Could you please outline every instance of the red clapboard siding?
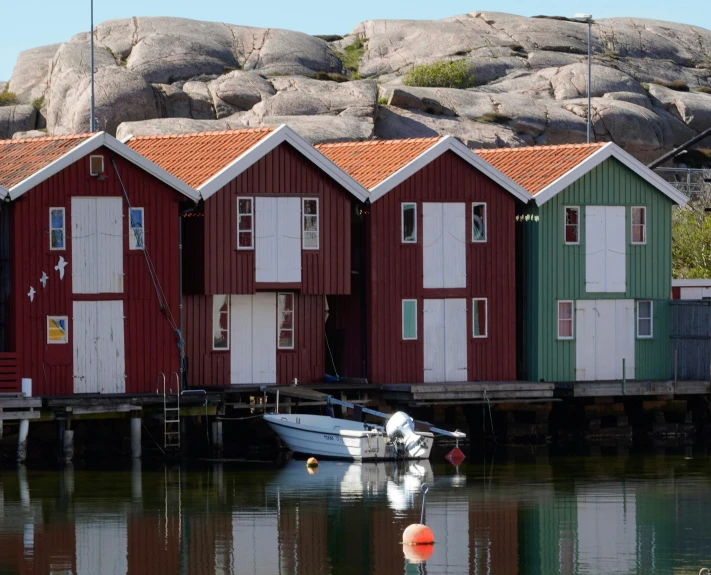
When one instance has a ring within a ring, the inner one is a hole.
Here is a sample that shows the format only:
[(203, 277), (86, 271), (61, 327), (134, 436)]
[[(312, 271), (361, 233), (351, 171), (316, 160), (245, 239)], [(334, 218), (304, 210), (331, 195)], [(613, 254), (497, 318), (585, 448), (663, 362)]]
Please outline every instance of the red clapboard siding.
[[(126, 367), (126, 393), (154, 391), (158, 372), (172, 373), (179, 370), (179, 357), (175, 334), (160, 308), (143, 252), (128, 249), (128, 210), (124, 201), (124, 293), (74, 296), (72, 290), (71, 197), (125, 197), (109, 159), (114, 158), (133, 207), (144, 207), (146, 245), (176, 323), (179, 319), (179, 204), (185, 197), (131, 163), (103, 148), (99, 151), (105, 155), (106, 178), (100, 179), (89, 176), (87, 157), (82, 158), (26, 193), (13, 203), (13, 251), (12, 255), (14, 340), (18, 361), (18, 377), (32, 377), (34, 395), (68, 395), (73, 393), (73, 365), (72, 322), (73, 300), (123, 300)], [(63, 251), (49, 251), (49, 207), (66, 207), (67, 249)], [(68, 315), (70, 342), (66, 345), (47, 345), (46, 340), (46, 315)], [(69, 262), (62, 282), (54, 268), (61, 254)], [(39, 281), (43, 270), (50, 277), (44, 290)], [(37, 292), (32, 303), (27, 295), (31, 285)]]
[[(432, 162), (370, 206), (367, 225), (368, 318), (367, 323), (368, 348), (367, 355), (369, 381), (376, 384), (395, 383), (417, 383), (423, 381), (423, 352), (422, 312), (424, 299), (467, 297), (468, 319), (468, 380), (510, 380), (515, 378), (515, 285), (514, 234), (515, 198), (509, 193), (450, 151)], [(488, 242), (467, 244), (467, 288), (446, 290), (427, 290), (423, 288), (422, 202), (466, 202), (466, 237), (471, 238), (471, 202), (487, 202)], [(414, 244), (401, 244), (401, 219), (400, 206), (403, 201), (418, 202), (418, 242)], [(401, 334), (401, 300), (418, 299), (418, 340), (403, 342)], [(472, 339), (471, 299), (475, 297), (488, 298), (488, 339)]]
[[(275, 195), (286, 194), (319, 198), (320, 249), (302, 251), (302, 279), (300, 290), (304, 295), (331, 294), (348, 294), (350, 290), (350, 270), (351, 240), (350, 225), (351, 195), (339, 185), (288, 144), (283, 143), (261, 159), (207, 200), (204, 206), (204, 259), (195, 263), (201, 265), (205, 281), (204, 294), (252, 294), (260, 287), (255, 284), (255, 256), (253, 250), (237, 250), (237, 198), (242, 196)], [(200, 273), (201, 269), (186, 261), (186, 274)]]

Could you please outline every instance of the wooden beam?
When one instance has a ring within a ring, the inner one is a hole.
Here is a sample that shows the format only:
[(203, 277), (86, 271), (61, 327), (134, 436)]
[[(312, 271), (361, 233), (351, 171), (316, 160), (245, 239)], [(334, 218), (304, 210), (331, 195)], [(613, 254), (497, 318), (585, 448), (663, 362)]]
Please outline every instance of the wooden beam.
[(31, 420), (40, 419), (42, 414), (38, 411), (16, 411), (12, 412), (4, 412), (0, 413), (0, 420), (4, 421), (15, 420)]

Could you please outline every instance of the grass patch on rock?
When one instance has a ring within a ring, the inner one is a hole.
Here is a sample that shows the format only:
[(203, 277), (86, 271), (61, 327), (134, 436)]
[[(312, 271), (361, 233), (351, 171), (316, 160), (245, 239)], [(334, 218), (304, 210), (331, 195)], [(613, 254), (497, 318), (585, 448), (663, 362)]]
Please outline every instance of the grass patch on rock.
[(17, 104), (17, 98), (15, 92), (10, 92), (7, 86), (4, 91), (0, 93), (0, 106), (12, 106)]
[(352, 44), (344, 48), (344, 52), (338, 52), (337, 54), (343, 63), (345, 69), (350, 72), (351, 79), (355, 80), (360, 78), (359, 73), (359, 61), (365, 52), (365, 46), (368, 40), (367, 38), (358, 37)]
[(513, 120), (511, 117), (501, 114), (493, 113), (489, 113), (477, 118), (477, 121), (485, 123), (505, 124)]
[(665, 87), (672, 90), (683, 92), (689, 92), (690, 90), (688, 84), (681, 80), (677, 80), (670, 82), (665, 81), (661, 80), (655, 80), (650, 83)]
[(408, 86), (415, 87), (436, 87), (466, 89), (474, 86), (474, 76), (471, 70), (470, 63), (464, 59), (449, 61), (440, 60), (429, 64), (424, 64), (415, 66), (403, 77), (403, 83)]
[(711, 87), (705, 86), (698, 86), (691, 91), (695, 92), (707, 94), (711, 94)]
[(43, 95), (42, 97), (35, 99), (31, 102), (32, 106), (39, 112), (40, 112), (44, 104), (45, 99)]
[(380, 96), (382, 97), (378, 97), (377, 102), (378, 105), (383, 106), (387, 106), (389, 102), (389, 98), (384, 96)]

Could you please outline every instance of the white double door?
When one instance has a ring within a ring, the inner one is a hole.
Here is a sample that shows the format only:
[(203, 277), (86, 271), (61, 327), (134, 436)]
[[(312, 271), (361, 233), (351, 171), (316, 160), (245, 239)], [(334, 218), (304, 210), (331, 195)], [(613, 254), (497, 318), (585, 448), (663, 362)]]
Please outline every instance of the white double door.
[(424, 300), (423, 313), (424, 341), (424, 382), (458, 382), (467, 380), (467, 299), (432, 299)]
[(231, 384), (276, 384), (277, 315), (277, 293), (259, 293), (252, 295), (230, 295), (231, 335), (231, 357), (230, 380)]
[(74, 301), (73, 306), (73, 367), (74, 393), (102, 393), (109, 394), (125, 392), (125, 379), (124, 312), (123, 301)]
[(422, 207), (423, 211), (423, 288), (462, 288), (467, 286), (466, 271), (466, 208), (464, 203), (430, 203), (425, 202)]
[(627, 379), (635, 379), (635, 307), (634, 300), (628, 299), (620, 300), (607, 299), (603, 300), (577, 300), (576, 305), (576, 381), (602, 381), (621, 380), (623, 376), (623, 359), (625, 367), (625, 375)]
[(255, 248), (256, 254), (256, 281), (260, 283), (295, 283), (301, 281), (301, 200), (297, 197), (256, 197), (256, 226), (255, 230), (256, 238)]

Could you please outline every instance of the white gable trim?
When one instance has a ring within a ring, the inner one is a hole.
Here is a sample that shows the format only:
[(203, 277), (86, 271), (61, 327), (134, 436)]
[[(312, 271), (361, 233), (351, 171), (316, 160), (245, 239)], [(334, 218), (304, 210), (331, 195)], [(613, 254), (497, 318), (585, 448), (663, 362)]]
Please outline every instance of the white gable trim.
[(99, 132), (48, 165), (11, 188), (9, 191), (10, 199), (15, 200), (23, 194), (88, 154), (103, 146), (106, 147), (125, 159), (138, 166), (195, 202), (199, 201), (199, 194), (192, 188), (180, 180), (105, 132)]
[(454, 137), (450, 136), (445, 136), (432, 146), (409, 163), (371, 189), (371, 203), (376, 201), (405, 180), (448, 151), (453, 152), (476, 169), (483, 173), (517, 198), (525, 203), (531, 200), (531, 195), (524, 189), (480, 157)]
[(366, 201), (369, 196), (368, 191), (354, 179), (319, 151), (286, 125), (282, 125), (254, 145), (231, 163), (198, 187), (201, 197), (206, 200), (267, 154), (284, 142), (288, 143), (353, 195), (361, 201)]
[(611, 157), (616, 159), (645, 180), (680, 206), (685, 206), (689, 199), (685, 195), (614, 143), (610, 142), (605, 145), (586, 159), (562, 176), (550, 184), (534, 196), (537, 205), (541, 206), (594, 168)]

